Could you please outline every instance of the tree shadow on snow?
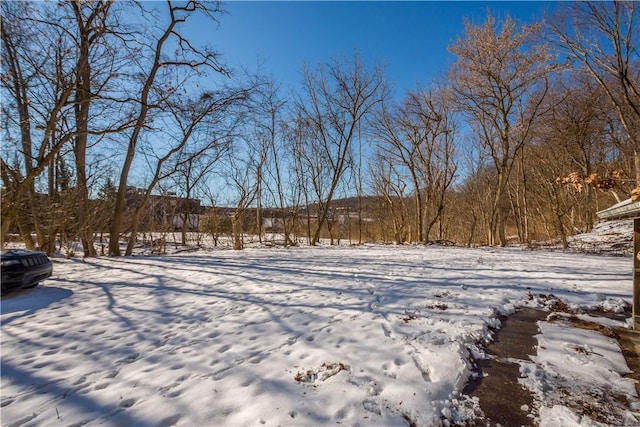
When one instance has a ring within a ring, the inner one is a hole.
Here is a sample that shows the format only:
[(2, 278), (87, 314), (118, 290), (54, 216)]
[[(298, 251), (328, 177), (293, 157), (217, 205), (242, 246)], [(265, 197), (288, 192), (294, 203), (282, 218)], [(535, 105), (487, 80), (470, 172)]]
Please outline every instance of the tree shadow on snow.
[(33, 289), (17, 292), (2, 296), (2, 300), (0, 310), (2, 315), (17, 313), (13, 316), (1, 319), (0, 324), (3, 326), (19, 318), (31, 315), (42, 309), (46, 308), (55, 303), (71, 297), (73, 294), (72, 290), (56, 287), (40, 286)]

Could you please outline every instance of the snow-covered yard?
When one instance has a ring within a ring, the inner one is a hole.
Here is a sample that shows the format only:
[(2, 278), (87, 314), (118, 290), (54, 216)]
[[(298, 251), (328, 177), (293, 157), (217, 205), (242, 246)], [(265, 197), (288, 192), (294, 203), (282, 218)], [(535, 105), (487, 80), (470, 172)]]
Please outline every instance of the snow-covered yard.
[[(500, 325), (498, 317), (524, 305), (541, 307), (555, 296), (575, 308), (620, 310), (631, 298), (630, 258), (529, 251), (518, 249), (469, 249), (415, 246), (411, 247), (366, 246), (202, 251), (162, 256), (56, 260), (52, 277), (36, 289), (2, 298), (1, 416), (3, 426), (79, 425), (194, 426), (302, 425), (405, 425), (432, 426), (465, 423), (480, 415), (478, 402), (460, 393), (473, 370), (471, 359), (484, 356), (483, 345)], [(594, 332), (582, 331), (549, 322), (541, 322), (540, 353), (522, 365), (522, 383), (537, 396), (537, 408), (524, 408), (542, 425), (603, 425), (574, 413), (562, 393), (583, 387), (625, 397), (628, 405), (613, 411), (611, 423), (630, 424), (640, 421), (640, 405), (632, 380), (621, 377), (628, 369), (614, 341)]]

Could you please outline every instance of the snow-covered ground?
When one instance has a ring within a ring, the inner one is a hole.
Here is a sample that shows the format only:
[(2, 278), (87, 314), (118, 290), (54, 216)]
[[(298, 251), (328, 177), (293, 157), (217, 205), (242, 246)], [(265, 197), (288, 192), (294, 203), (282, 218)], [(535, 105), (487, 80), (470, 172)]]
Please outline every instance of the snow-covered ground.
[[(466, 249), (431, 246), (388, 246), (326, 247), (270, 248), (239, 250), (204, 250), (161, 256), (56, 260), (52, 277), (36, 289), (3, 297), (1, 321), (1, 419), (4, 426), (75, 426), (84, 425), (134, 426), (401, 425), (436, 426), (463, 423), (481, 415), (476, 401), (460, 393), (472, 371), (471, 358), (484, 357), (483, 345), (492, 338), (492, 328), (501, 326), (497, 316), (510, 313), (522, 305), (541, 307), (558, 297), (573, 308), (621, 310), (631, 301), (631, 258), (508, 249)], [(640, 421), (640, 405), (633, 381), (622, 377), (628, 369), (614, 341), (592, 331), (578, 331), (556, 322), (541, 322), (540, 352), (522, 365), (522, 382), (537, 398), (536, 408), (525, 408), (542, 426), (602, 425), (602, 419), (576, 414), (566, 396), (580, 387), (624, 397), (627, 404), (611, 410), (610, 424), (629, 425)]]
[(633, 251), (633, 220), (626, 220), (624, 221), (605, 221), (597, 223), (591, 233), (583, 233), (577, 234), (568, 238), (569, 247), (568, 250), (572, 251), (602, 254), (627, 255), (632, 255)]

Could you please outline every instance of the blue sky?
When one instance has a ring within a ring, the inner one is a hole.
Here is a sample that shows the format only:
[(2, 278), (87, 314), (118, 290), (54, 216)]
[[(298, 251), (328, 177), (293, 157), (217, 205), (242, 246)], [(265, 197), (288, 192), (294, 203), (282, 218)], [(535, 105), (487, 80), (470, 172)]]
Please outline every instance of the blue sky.
[(394, 2), (370, 1), (295, 1), (236, 1), (222, 3), (227, 13), (221, 17), (219, 28), (199, 20), (193, 29), (196, 36), (222, 53), (226, 62), (234, 68), (247, 67), (254, 70), (262, 62), (262, 71), (272, 76), (289, 88), (298, 88), (304, 62), (312, 66), (319, 62), (350, 55), (355, 49), (366, 62), (377, 61), (386, 65), (387, 76), (396, 88), (396, 96), (418, 85), (426, 86), (437, 74), (445, 72), (454, 59), (447, 51), (447, 47), (462, 34), (464, 17), (476, 24), (484, 23), (488, 8), (496, 17), (504, 17), (507, 13), (524, 23), (541, 19), (544, 10), (553, 7), (553, 2), (416, 1)]

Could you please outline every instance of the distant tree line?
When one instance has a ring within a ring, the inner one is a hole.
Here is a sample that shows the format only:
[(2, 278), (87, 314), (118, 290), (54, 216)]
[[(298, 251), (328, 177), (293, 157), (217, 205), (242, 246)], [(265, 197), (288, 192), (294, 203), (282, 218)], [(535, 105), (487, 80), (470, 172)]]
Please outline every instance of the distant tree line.
[[(318, 243), (320, 239), (406, 243), (425, 243), (436, 240), (468, 245), (522, 243), (553, 239), (566, 246), (568, 235), (592, 229), (596, 212), (625, 197), (640, 183), (640, 28), (637, 2), (564, 2), (542, 22), (523, 25), (508, 16), (500, 20), (490, 14), (480, 26), (465, 21), (463, 34), (448, 47), (456, 59), (447, 75), (438, 76), (399, 97), (390, 88), (383, 68), (357, 54), (304, 66), (300, 86), (294, 93), (284, 93), (278, 83), (262, 75), (249, 75), (226, 68), (221, 54), (207, 46), (199, 46), (185, 35), (197, 16), (224, 25), (221, 3), (192, 1), (156, 3), (76, 0), (44, 3), (7, 1), (1, 3), (2, 55), (2, 146), (1, 151), (2, 241), (16, 231), (28, 248), (38, 247), (51, 253), (61, 239), (80, 241), (85, 256), (103, 255), (99, 241), (106, 242), (108, 256), (131, 255), (141, 232), (147, 230), (155, 196), (171, 192), (187, 200), (180, 213), (188, 224), (192, 199), (227, 208), (223, 221), (212, 211), (203, 216), (202, 230), (217, 236), (222, 227), (232, 236), (234, 249), (242, 249), (244, 235), (251, 232), (260, 240), (276, 216), (282, 244)], [(142, 188), (133, 199), (126, 195), (132, 185)]]

